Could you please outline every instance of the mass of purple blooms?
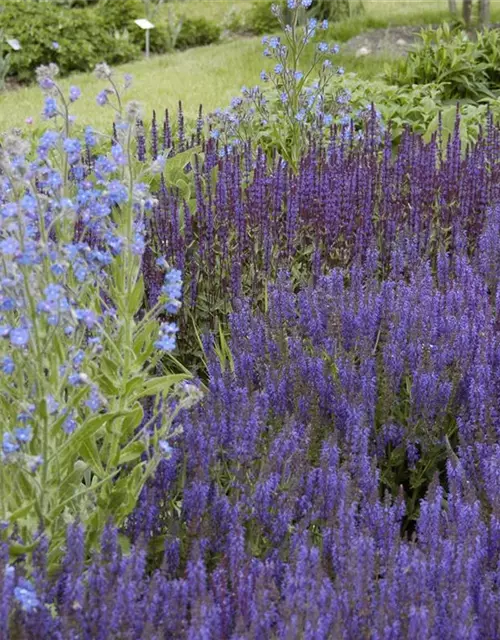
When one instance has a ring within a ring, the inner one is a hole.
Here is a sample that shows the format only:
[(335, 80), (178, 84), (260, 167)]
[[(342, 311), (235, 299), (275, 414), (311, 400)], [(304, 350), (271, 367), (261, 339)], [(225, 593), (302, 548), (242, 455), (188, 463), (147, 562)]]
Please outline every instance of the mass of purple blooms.
[[(180, 296), (179, 272), (185, 274), (177, 359), (194, 355), (189, 323), (197, 325), (204, 350), (199, 382), (207, 387), (202, 402), (180, 412), (170, 454), (142, 492), (137, 508), (119, 532), (110, 522), (89, 562), (81, 525), (69, 526), (62, 567), (49, 573), (43, 538), (35, 551), (31, 573), (22, 558), (10, 565), (6, 546), (0, 550), (0, 638), (80, 640), (187, 638), (240, 640), (247, 639), (499, 639), (500, 633), (500, 133), (491, 120), (474, 146), (464, 149), (458, 131), (444, 146), (438, 134), (428, 143), (407, 131), (397, 151), (379, 139), (374, 116), (360, 144), (345, 129), (334, 130), (327, 145), (311, 145), (295, 175), (281, 158), (250, 147), (224, 151), (215, 139), (201, 140), (201, 127), (189, 142), (181, 118), (175, 151), (169, 121), (161, 131), (154, 118), (149, 140), (140, 132), (139, 161), (168, 149), (173, 154), (201, 145), (204, 153), (184, 169), (195, 185), (192, 198), (162, 181), (148, 225), (148, 240), (142, 263), (149, 306), (155, 305), (163, 285)], [(156, 260), (161, 253), (177, 269), (167, 281)]]
[[(500, 132), (491, 119), (474, 147), (465, 148), (460, 138), (459, 113), (454, 135), (443, 146), (438, 132), (428, 144), (407, 130), (397, 151), (393, 149), (390, 133), (381, 141), (376, 111), (372, 111), (363, 141), (359, 144), (349, 135), (349, 126), (333, 130), (331, 139), (326, 147), (313, 147), (302, 159), (296, 175), (276, 153), (273, 158), (250, 146), (225, 153), (212, 139), (204, 144), (204, 161), (196, 161), (192, 169), (196, 192), (188, 204), (178, 189), (161, 184), (154, 213), (150, 220), (150, 243), (143, 258), (151, 304), (157, 299), (159, 278), (154, 261), (155, 250), (165, 252), (166, 257), (185, 273), (185, 313), (228, 313), (235, 299), (242, 296), (262, 297), (266, 283), (284, 269), (291, 271), (294, 280), (305, 281), (311, 276), (316, 279), (333, 267), (345, 267), (377, 248), (382, 275), (388, 272), (393, 245), (405, 246), (408, 260), (429, 259), (434, 265), (439, 253), (453, 251), (464, 243), (473, 248), (483, 227), (488, 207), (500, 199)], [(154, 131), (152, 146), (156, 146), (157, 135)]]

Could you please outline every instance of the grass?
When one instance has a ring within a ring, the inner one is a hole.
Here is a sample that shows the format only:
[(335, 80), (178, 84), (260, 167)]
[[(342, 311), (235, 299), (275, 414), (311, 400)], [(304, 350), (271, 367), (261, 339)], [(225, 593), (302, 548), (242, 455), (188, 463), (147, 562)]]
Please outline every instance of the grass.
[[(417, 24), (421, 21), (429, 22), (433, 22), (435, 17), (444, 16), (448, 16), (448, 0), (362, 0), (365, 11), (367, 16), (374, 16), (385, 19), (391, 22), (404, 19), (406, 24)], [(491, 0), (491, 7), (492, 19), (495, 20), (500, 17), (500, 0)], [(457, 0), (457, 4), (460, 13), (462, 4), (461, 0)], [(475, 0), (474, 5), (474, 10), (477, 11), (477, 3)]]
[[(178, 13), (182, 15), (186, 15), (192, 18), (203, 18), (217, 23), (223, 27), (231, 13), (235, 13), (244, 16), (251, 8), (255, 0), (183, 0), (171, 3), (172, 8)], [(164, 3), (158, 16), (164, 18), (168, 16), (169, 7)]]
[[(160, 56), (123, 65), (116, 69), (117, 74), (131, 73), (134, 79), (132, 88), (126, 94), (126, 100), (137, 99), (144, 105), (147, 115), (154, 109), (175, 108), (179, 99), (184, 103), (187, 116), (195, 116), (200, 102), (207, 111), (225, 105), (240, 91), (242, 84), (256, 84), (262, 65), (260, 38), (252, 38)], [(37, 86), (31, 86), (0, 94), (0, 131), (13, 127), (23, 127), (28, 115), (41, 122), (39, 115), (43, 106), (43, 98)], [(68, 92), (70, 85), (78, 85), (82, 91), (82, 98), (72, 106), (72, 111), (78, 119), (97, 128), (109, 128), (110, 112), (108, 108), (99, 107), (95, 101), (95, 96), (106, 85), (91, 74), (78, 74), (60, 81), (64, 91)]]
[[(123, 65), (116, 69), (117, 74), (131, 73), (134, 79), (132, 88), (126, 94), (126, 100), (138, 100), (144, 105), (146, 117), (154, 110), (175, 109), (179, 100), (183, 101), (186, 117), (196, 117), (199, 104), (203, 104), (205, 112), (228, 104), (231, 98), (239, 93), (243, 85), (253, 86), (259, 82), (259, 75), (267, 61), (262, 58), (261, 38), (246, 38), (235, 41), (159, 56)], [(33, 85), (0, 94), (0, 132), (15, 127), (24, 127), (27, 116), (33, 118), (35, 127), (43, 124), (40, 114), (43, 107), (43, 97), (38, 87)], [(80, 86), (83, 95), (72, 107), (72, 113), (77, 116), (77, 120), (101, 130), (108, 130), (110, 119), (110, 109), (99, 107), (95, 101), (96, 94), (106, 85), (91, 74), (76, 74), (59, 82), (67, 94), (71, 85)], [(358, 72), (362, 77), (371, 78), (382, 69), (384, 60), (379, 57), (357, 59), (352, 55), (340, 53), (337, 63), (349, 71)]]

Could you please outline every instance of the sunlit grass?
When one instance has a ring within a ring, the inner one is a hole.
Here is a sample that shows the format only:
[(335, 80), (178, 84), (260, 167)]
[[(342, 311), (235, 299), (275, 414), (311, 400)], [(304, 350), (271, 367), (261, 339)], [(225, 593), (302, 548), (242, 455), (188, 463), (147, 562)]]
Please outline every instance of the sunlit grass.
[[(121, 66), (115, 70), (117, 74), (129, 73), (133, 75), (133, 87), (126, 93), (127, 99), (140, 100), (148, 114), (154, 109), (175, 108), (180, 99), (184, 104), (188, 115), (194, 116), (201, 102), (207, 110), (227, 104), (232, 96), (236, 94), (244, 84), (256, 84), (263, 62), (260, 55), (261, 48), (259, 38), (253, 38), (154, 57), (149, 60), (138, 61)], [(71, 85), (78, 85), (82, 91), (82, 98), (73, 105), (72, 112), (81, 120), (96, 127), (109, 127), (110, 110), (98, 106), (95, 101), (96, 94), (106, 85), (91, 74), (78, 74), (61, 80), (61, 85), (67, 93)], [(0, 94), (0, 131), (14, 126), (23, 126), (26, 118), (30, 116), (37, 119), (43, 107), (43, 97), (37, 86), (24, 88)]]
[(225, 22), (231, 11), (243, 16), (249, 11), (254, 3), (254, 0), (180, 0), (170, 3), (164, 4), (159, 15), (162, 17), (167, 17), (170, 9), (174, 9), (178, 14), (189, 16), (191, 18), (197, 18), (202, 17), (224, 26)]

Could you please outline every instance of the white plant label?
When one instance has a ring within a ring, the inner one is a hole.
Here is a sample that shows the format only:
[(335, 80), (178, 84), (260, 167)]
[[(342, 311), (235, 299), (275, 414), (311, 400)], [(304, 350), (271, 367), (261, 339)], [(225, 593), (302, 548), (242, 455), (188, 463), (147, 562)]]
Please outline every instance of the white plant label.
[(146, 19), (138, 19), (134, 21), (141, 29), (147, 30), (155, 28), (153, 24)]

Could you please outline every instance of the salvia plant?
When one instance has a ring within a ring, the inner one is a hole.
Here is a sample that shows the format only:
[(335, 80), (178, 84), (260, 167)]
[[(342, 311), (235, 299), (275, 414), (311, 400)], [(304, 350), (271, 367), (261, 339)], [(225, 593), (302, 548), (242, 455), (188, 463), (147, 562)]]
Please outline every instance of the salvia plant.
[(148, 240), (143, 263), (149, 304), (155, 304), (163, 276), (155, 264), (155, 256), (161, 253), (184, 274), (184, 304), (180, 313), (182, 350), (200, 352), (194, 326), (202, 333), (206, 328), (216, 329), (220, 320), (224, 325), (235, 300), (242, 295), (252, 297), (257, 308), (265, 308), (267, 287), (281, 270), (288, 270), (295, 285), (315, 280), (333, 267), (341, 267), (363, 257), (374, 247), (378, 247), (381, 275), (389, 272), (392, 243), (405, 238), (417, 258), (425, 257), (435, 265), (440, 251), (449, 251), (465, 241), (472, 251), (477, 244), (485, 219), (487, 207), (499, 199), (498, 180), (500, 168), (498, 163), (499, 133), (490, 116), (477, 142), (467, 148), (461, 141), (461, 118), (455, 114), (453, 132), (446, 144), (442, 145), (443, 130), (438, 128), (428, 143), (406, 129), (398, 148), (394, 153), (390, 128), (380, 144), (379, 118), (373, 109), (366, 120), (363, 140), (359, 143), (345, 136), (342, 128), (335, 129), (325, 148), (315, 146), (302, 156), (297, 173), (278, 155), (271, 159), (260, 149), (238, 148), (219, 158), (220, 142), (210, 138), (203, 146), (203, 155), (193, 166), (194, 200), (186, 201), (175, 187), (161, 183), (148, 225)]
[[(44, 117), (56, 124), (42, 135), (34, 148), (16, 132), (5, 136), (0, 151), (0, 335), (0, 389), (1, 425), (0, 464), (2, 540), (8, 541), (10, 555), (26, 553), (39, 543), (38, 531), (50, 538), (50, 562), (57, 558), (65, 525), (77, 519), (85, 524), (89, 541), (95, 540), (109, 518), (119, 525), (134, 507), (140, 491), (163, 457), (169, 456), (172, 416), (197, 395), (196, 389), (176, 386), (185, 376), (162, 374), (161, 355), (174, 349), (178, 327), (169, 317), (179, 310), (182, 285), (181, 273), (160, 257), (157, 266), (165, 273), (157, 304), (146, 313), (142, 310), (144, 289), (141, 263), (144, 250), (145, 219), (155, 203), (140, 173), (135, 171), (132, 147), (139, 106), (132, 102), (122, 108), (121, 93), (109, 68), (103, 63), (95, 72), (111, 86), (98, 96), (116, 108), (115, 133), (106, 153), (99, 154), (90, 173), (84, 158), (97, 143), (98, 134), (87, 128), (83, 141), (72, 134), (71, 104), (81, 95), (76, 86), (65, 96), (57, 83), (57, 67), (52, 65), (38, 69), (39, 84), (45, 93)], [(143, 398), (154, 397), (154, 413), (144, 421)], [(145, 171), (156, 170), (161, 158)]]
[(98, 552), (86, 566), (83, 530), (77, 523), (68, 529), (65, 557), (57, 577), (46, 579), (46, 547), (38, 547), (30, 577), (22, 564), (6, 567), (6, 554), (0, 568), (4, 637), (10, 632), (69, 638), (241, 637), (286, 638), (457, 638), (495, 638), (500, 620), (498, 593), (499, 532), (498, 363), (498, 269), (499, 209), (491, 207), (476, 250), (470, 256), (465, 244), (450, 254), (443, 253), (435, 270), (426, 260), (416, 260), (406, 240), (393, 244), (390, 273), (380, 281), (377, 250), (350, 268), (333, 270), (316, 284), (294, 291), (289, 275), (283, 272), (270, 288), (267, 312), (254, 312), (248, 299), (230, 316), (231, 337), (227, 345), (205, 338), (210, 383), (203, 402), (177, 416), (185, 428), (172, 439), (173, 456), (162, 461), (125, 527), (134, 547), (124, 555), (117, 530), (107, 526)]

